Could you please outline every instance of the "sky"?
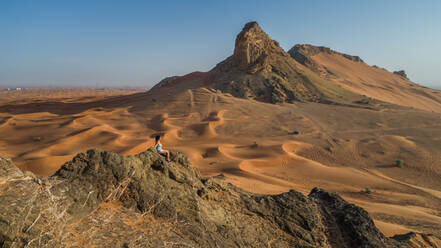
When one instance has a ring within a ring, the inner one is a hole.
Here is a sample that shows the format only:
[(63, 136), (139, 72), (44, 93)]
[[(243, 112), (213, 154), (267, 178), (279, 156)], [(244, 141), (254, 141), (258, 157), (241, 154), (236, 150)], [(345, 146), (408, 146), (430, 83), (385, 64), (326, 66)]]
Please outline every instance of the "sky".
[(206, 0), (196, 1), (70, 0), (38, 0), (33, 1), (0, 0), (0, 86), (16, 87), (35, 86), (73, 86), (124, 87), (129, 86), (150, 87), (167, 76), (182, 75), (195, 71), (207, 71), (233, 53), (235, 36), (241, 31), (244, 24), (250, 21), (257, 21), (262, 28), (286, 50), (297, 44), (310, 44), (330, 47), (336, 51), (360, 56), (367, 64), (381, 66), (391, 71), (404, 69), (411, 80), (428, 87), (441, 88), (441, 0), (410, 1), (406, 0), (334, 1), (300, 1), (230, 0), (216, 1)]

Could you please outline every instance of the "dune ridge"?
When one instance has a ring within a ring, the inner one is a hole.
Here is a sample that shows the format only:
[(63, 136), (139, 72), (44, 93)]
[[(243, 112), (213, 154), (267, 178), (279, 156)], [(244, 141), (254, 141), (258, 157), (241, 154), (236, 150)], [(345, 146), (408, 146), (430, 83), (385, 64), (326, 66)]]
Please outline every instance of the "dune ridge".
[[(66, 161), (70, 160), (76, 153), (94, 147), (105, 149), (128, 155), (138, 154), (154, 144), (153, 135), (162, 134), (165, 149), (177, 150), (187, 154), (194, 165), (203, 175), (210, 176), (222, 175), (225, 180), (254, 193), (281, 193), (293, 188), (305, 193), (318, 185), (332, 191), (338, 192), (346, 199), (366, 208), (390, 235), (406, 230), (428, 230), (417, 223), (433, 227), (440, 224), (435, 212), (440, 201), (440, 189), (435, 185), (428, 187), (419, 183), (390, 173), (398, 169), (405, 171), (414, 167), (397, 168), (393, 166), (395, 150), (406, 149), (424, 157), (432, 153), (424, 148), (427, 144), (426, 135), (415, 136), (409, 128), (420, 123), (402, 123), (400, 127), (386, 129), (376, 135), (377, 130), (390, 125), (388, 118), (379, 117), (402, 118), (399, 110), (367, 111), (376, 123), (373, 127), (369, 122), (358, 122), (358, 127), (339, 130), (344, 121), (334, 127), (326, 123), (332, 115), (323, 120), (316, 108), (327, 108), (328, 115), (338, 110), (338, 116), (344, 116), (341, 111), (347, 111), (350, 116), (357, 116), (357, 109), (349, 107), (328, 106), (319, 104), (303, 104), (273, 105), (251, 100), (241, 99), (210, 89), (195, 89), (163, 99), (157, 95), (153, 96), (147, 93), (131, 106), (121, 108), (105, 107), (91, 109), (72, 114), (61, 115), (43, 112), (17, 114), (1, 113), (1, 117), (7, 120), (0, 129), (1, 141), (9, 146), (0, 145), (0, 153), (10, 155), (19, 167), (41, 176), (51, 175)], [(380, 167), (366, 161), (375, 161), (376, 157), (362, 157), (377, 151), (385, 152), (377, 155), (382, 159), (388, 158), (392, 166)], [(345, 151), (344, 156), (351, 154), (353, 165), (345, 163), (339, 150)], [(435, 127), (439, 117), (426, 118), (426, 125)], [(166, 106), (160, 109), (151, 108), (149, 103)], [(299, 136), (291, 134), (294, 129), (302, 130)], [(435, 173), (438, 168), (420, 167)], [(371, 188), (372, 194), (363, 193), (365, 188)], [(414, 115), (432, 115), (417, 111)], [(420, 164), (430, 164), (428, 158)], [(367, 167), (356, 165), (361, 163), (371, 165)], [(397, 224), (396, 232), (390, 229)], [(38, 132), (41, 138), (33, 137)], [(407, 116), (413, 112), (402, 112)], [(152, 97), (159, 99), (153, 103)], [(8, 134), (12, 132), (16, 134), (12, 137)], [(392, 207), (404, 204), (398, 208)]]

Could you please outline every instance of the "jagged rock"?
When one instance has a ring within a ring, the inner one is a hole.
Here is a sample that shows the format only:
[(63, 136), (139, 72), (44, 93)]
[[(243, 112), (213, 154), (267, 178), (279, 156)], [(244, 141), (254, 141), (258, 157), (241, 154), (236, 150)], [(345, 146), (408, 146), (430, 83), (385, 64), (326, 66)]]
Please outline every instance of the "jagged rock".
[[(236, 97), (252, 99), (272, 103), (279, 103), (301, 101), (317, 102), (335, 104), (346, 104), (353, 105), (353, 101), (362, 97), (322, 78), (307, 66), (302, 65), (307, 58), (299, 53), (297, 59), (300, 63), (280, 47), (279, 43), (266, 34), (257, 22), (246, 23), (242, 31), (236, 36), (234, 54), (218, 64), (208, 72), (191, 73), (181, 77), (164, 79), (152, 88), (149, 93), (153, 94), (163, 91), (173, 90), (175, 92), (186, 91), (190, 89), (209, 88), (218, 90)], [(362, 61), (358, 57), (341, 54), (347, 58), (356, 61)], [(329, 49), (324, 47), (319, 49)]]
[(320, 101), (322, 95), (309, 78), (305, 76), (294, 60), (280, 46), (278, 42), (271, 39), (269, 35), (264, 32), (256, 22), (250, 22), (245, 25), (243, 29), (236, 38), (234, 54), (219, 64), (209, 72), (213, 74), (213, 79), (212, 84), (214, 88), (219, 89), (224, 92), (230, 93), (234, 96), (246, 98), (251, 98), (267, 102), (276, 103), (298, 101)]
[(408, 79), (407, 75), (404, 70), (400, 70), (398, 71), (394, 71), (393, 73), (400, 76), (405, 78)]
[(320, 75), (332, 76), (334, 74), (326, 68), (316, 63), (311, 57), (320, 53), (331, 54), (336, 54), (344, 57), (345, 58), (355, 62), (359, 62), (364, 63), (362, 59), (358, 56), (354, 56), (342, 53), (337, 52), (327, 47), (321, 46), (315, 46), (307, 44), (297, 44), (288, 51), (288, 52), (292, 58), (301, 64), (307, 67)]
[(13, 165), (10, 159), (5, 159), (7, 158), (0, 157), (0, 184), (2, 184), (7, 182), (10, 180), (24, 177), (24, 175), (22, 171)]
[[(326, 220), (327, 225), (327, 230), (330, 234), (330, 243), (336, 244), (340, 247), (386, 247), (388, 242), (387, 239), (375, 226), (368, 213), (363, 209), (352, 204), (349, 204), (336, 194), (327, 192), (317, 188), (314, 188), (309, 195), (311, 198), (315, 199), (320, 206), (322, 213)], [(340, 245), (345, 243), (345, 246)]]
[(363, 60), (359, 57), (337, 52), (327, 47), (321, 46), (315, 46), (307, 44), (297, 44), (288, 51), (288, 52), (292, 58), (301, 64), (305, 66), (319, 75), (326, 78), (334, 76), (334, 72), (330, 71), (325, 67), (321, 65), (316, 63), (311, 57), (320, 53), (331, 54), (336, 54), (344, 57), (345, 58), (355, 62), (359, 62), (363, 63)]
[(355, 56), (342, 53), (334, 51), (327, 47), (321, 46), (315, 46), (307, 44), (296, 44), (295, 46), (291, 48), (288, 52), (295, 60), (302, 64), (312, 63), (312, 61), (308, 58), (315, 55), (319, 53), (336, 54), (340, 55), (352, 61), (357, 62), (364, 62), (359, 56)]
[(234, 54), (218, 64), (209, 72), (196, 75), (189, 74), (178, 78), (165, 79), (152, 88), (151, 93), (165, 88), (170, 89), (167, 86), (173, 85), (176, 91), (178, 85), (183, 85), (182, 90), (188, 90), (189, 88), (206, 87), (213, 88), (240, 98), (249, 98), (265, 102), (276, 103), (299, 101), (326, 102), (332, 101), (332, 97), (328, 95), (329, 90), (325, 89), (331, 85), (325, 85), (322, 79), (295, 61), (287, 52), (282, 49), (277, 41), (271, 39), (269, 35), (264, 32), (257, 22), (251, 22), (246, 24), (241, 32), (236, 36)]
[(236, 39), (233, 57), (233, 65), (237, 67), (240, 70), (253, 74), (259, 71), (268, 72), (272, 70), (272, 56), (275, 54), (282, 56), (286, 56), (286, 54), (276, 41), (272, 40), (260, 27), (257, 22), (251, 22), (246, 24), (241, 32)]
[[(202, 178), (196, 170), (192, 168), (188, 159), (180, 153), (172, 153), (172, 162), (167, 162), (152, 149), (134, 156), (121, 156), (114, 153), (94, 149), (78, 155), (49, 178), (42, 178), (40, 182), (20, 172), (8, 160), (0, 159), (0, 169), (2, 181), (0, 185), (0, 247), (9, 247), (189, 247), (269, 247), (314, 247), (399, 247), (402, 242), (413, 247), (409, 240), (391, 239), (385, 237), (377, 229), (366, 211), (345, 201), (335, 194), (315, 188), (308, 197), (294, 190), (278, 195), (257, 195), (246, 192), (217, 178)], [(3, 178), (15, 178), (10, 181)]]

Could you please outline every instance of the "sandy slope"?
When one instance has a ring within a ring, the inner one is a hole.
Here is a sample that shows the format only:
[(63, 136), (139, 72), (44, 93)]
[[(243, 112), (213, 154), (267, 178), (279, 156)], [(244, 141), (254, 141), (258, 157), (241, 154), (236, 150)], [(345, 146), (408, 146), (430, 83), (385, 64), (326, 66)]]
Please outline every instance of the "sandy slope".
[[(135, 154), (145, 150), (153, 144), (152, 136), (159, 133), (164, 135), (163, 143), (165, 148), (184, 152), (205, 177), (220, 175), (226, 180), (247, 190), (260, 193), (279, 193), (294, 188), (307, 194), (315, 186), (339, 193), (346, 199), (367, 209), (374, 218), (382, 231), (389, 235), (406, 232), (410, 230), (438, 233), (441, 227), (441, 114), (411, 109), (393, 107), (379, 111), (348, 107), (309, 103), (275, 105), (237, 98), (206, 88), (182, 91), (176, 88), (160, 91), (100, 99), (79, 103), (70, 98), (39, 102), (35, 104), (36, 99), (28, 99), (21, 103), (3, 104), (0, 108), (0, 154), (11, 157), (22, 169), (29, 170), (41, 176), (51, 175), (66, 161), (79, 152), (95, 147), (127, 154)], [(393, 164), (396, 159), (404, 159), (405, 165), (400, 169)], [(364, 193), (366, 188), (370, 188), (371, 194)], [(291, 134), (298, 129), (301, 135)]]
[(441, 112), (441, 91), (423, 87), (405, 78), (378, 67), (370, 66), (362, 62), (356, 62), (348, 59), (336, 53), (332, 54), (326, 53), (319, 53), (311, 57), (313, 61), (321, 66), (322, 71), (321, 75), (337, 83), (350, 91), (384, 101), (404, 106), (412, 107), (429, 111)]

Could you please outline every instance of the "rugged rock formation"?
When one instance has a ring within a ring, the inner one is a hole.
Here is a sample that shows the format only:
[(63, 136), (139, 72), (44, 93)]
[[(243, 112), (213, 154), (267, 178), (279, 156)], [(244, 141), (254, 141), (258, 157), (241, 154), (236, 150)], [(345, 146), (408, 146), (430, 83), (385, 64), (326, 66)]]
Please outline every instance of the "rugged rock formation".
[(288, 52), (294, 59), (300, 63), (305, 64), (304, 61), (309, 57), (317, 54), (320, 53), (337, 54), (342, 56), (352, 61), (357, 62), (364, 62), (359, 56), (355, 56), (337, 52), (338, 51), (331, 50), (330, 48), (322, 46), (315, 46), (307, 44), (296, 44), (295, 46), (291, 48)]
[(250, 98), (275, 103), (279, 102), (306, 101), (318, 101), (323, 97), (308, 77), (306, 77), (293, 59), (280, 47), (278, 43), (270, 38), (260, 27), (256, 22), (250, 22), (244, 26), (243, 30), (238, 35), (236, 39), (234, 54), (219, 64), (210, 72), (214, 74), (213, 87), (238, 97)]
[(404, 70), (400, 70), (398, 71), (394, 71), (393, 73), (400, 76), (405, 78), (408, 79), (407, 75)]
[(236, 38), (234, 54), (232, 58), (233, 66), (237, 67), (239, 70), (253, 74), (260, 71), (265, 72), (272, 72), (272, 67), (277, 66), (276, 56), (287, 57), (285, 52), (276, 41), (272, 40), (260, 27), (256, 22), (251, 22), (246, 24), (241, 32)]
[(315, 46), (307, 44), (297, 44), (288, 51), (291, 57), (301, 64), (306, 66), (316, 72), (321, 72), (322, 70), (321, 66), (315, 63), (310, 57), (320, 53), (333, 54), (339, 55), (345, 58), (355, 62), (359, 62), (364, 63), (364, 61), (358, 56), (354, 56), (342, 53), (337, 52), (327, 47), (321, 46)]
[[(236, 36), (235, 47), (233, 55), (220, 63), (205, 75), (200, 74), (198, 78), (187, 75), (179, 78), (165, 79), (152, 88), (152, 92), (171, 85), (182, 85), (184, 89), (199, 87), (205, 87), (214, 88), (237, 97), (254, 99), (265, 102), (276, 103), (299, 101), (324, 102), (352, 102), (354, 97), (362, 98), (363, 97), (352, 94), (321, 78), (309, 69), (296, 61), (286, 52), (282, 49), (277, 41), (272, 40), (270, 36), (264, 32), (256, 22), (251, 22), (246, 24), (241, 32)], [(200, 82), (199, 85), (194, 82)], [(204, 76), (203, 80), (199, 79)]]
[[(115, 153), (98, 150), (90, 150), (86, 153), (78, 154), (72, 161), (67, 163), (50, 178), (37, 178), (31, 174), (21, 172), (8, 160), (0, 158), (0, 247), (207, 247), (415, 247), (412, 237), (389, 239), (379, 232), (366, 211), (345, 201), (335, 194), (315, 188), (308, 197), (294, 190), (278, 195), (255, 195), (239, 189), (216, 178), (201, 178), (198, 172), (192, 168), (187, 158), (178, 153), (172, 153), (172, 162), (168, 163), (152, 149), (134, 156), (121, 156)], [(429, 241), (434, 237), (425, 236)]]
[[(440, 100), (438, 92), (420, 86), (408, 80), (404, 71), (395, 72), (399, 77), (383, 69), (368, 65), (359, 57), (337, 52), (327, 47), (308, 45), (296, 45), (286, 53), (280, 46), (278, 42), (271, 39), (255, 21), (246, 24), (241, 32), (237, 35), (233, 55), (218, 64), (208, 72), (194, 72), (183, 76), (166, 78), (160, 82), (149, 91), (152, 95), (161, 93), (170, 96), (186, 93), (190, 90), (203, 88), (228, 93), (236, 97), (252, 99), (265, 102), (273, 103), (315, 102), (373, 109), (380, 109), (394, 104), (413, 107), (425, 110), (440, 112)], [(407, 97), (396, 97), (403, 94)]]

